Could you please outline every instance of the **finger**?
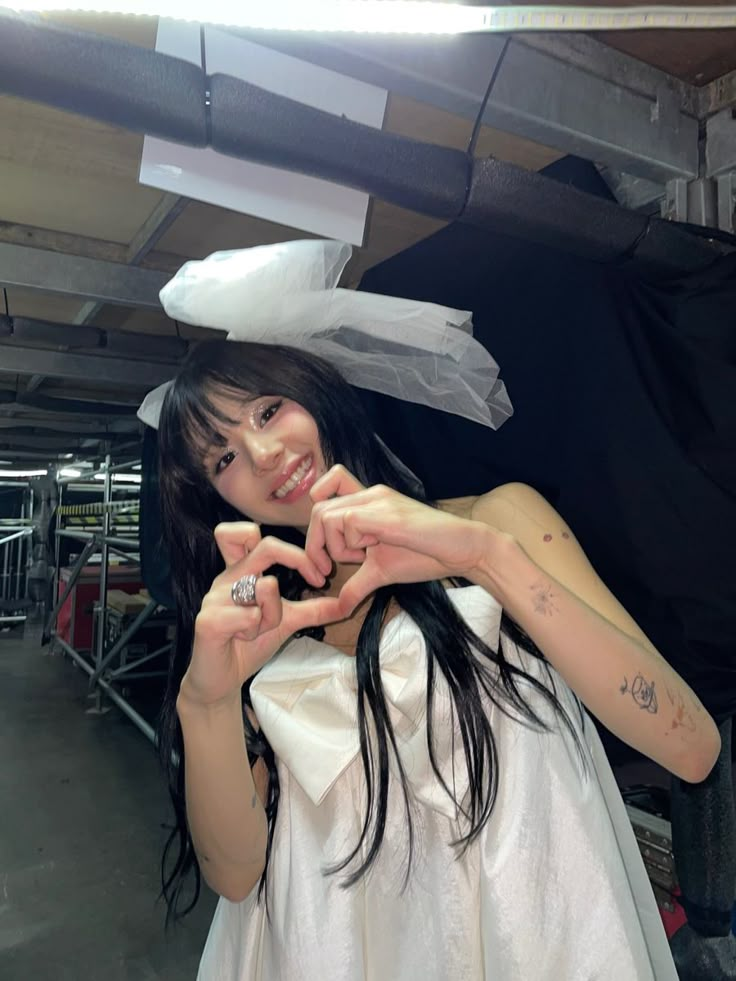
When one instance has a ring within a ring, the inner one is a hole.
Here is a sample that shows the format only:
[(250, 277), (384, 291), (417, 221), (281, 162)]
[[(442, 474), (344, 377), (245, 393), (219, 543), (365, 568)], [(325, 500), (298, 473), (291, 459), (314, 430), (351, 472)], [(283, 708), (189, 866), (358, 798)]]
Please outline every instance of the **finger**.
[(258, 525), (251, 522), (226, 522), (218, 524), (214, 530), (214, 537), (219, 550), (225, 562), (226, 567), (230, 567), (243, 560), (255, 547), (261, 539), (261, 533)]
[(367, 509), (352, 507), (341, 512), (336, 510), (335, 515), (342, 513), (342, 533), (347, 549), (364, 550), (368, 547), (376, 545), (381, 541), (377, 535), (368, 531), (366, 526), (370, 523), (370, 515)]
[(262, 615), (260, 607), (256, 606), (243, 607), (235, 605), (231, 602), (229, 606), (211, 604), (208, 608), (204, 608), (197, 618), (196, 629), (200, 636), (207, 639), (208, 644), (223, 645), (236, 636), (246, 640), (253, 640), (259, 634)]
[(353, 563), (361, 563), (366, 559), (364, 550), (351, 546), (352, 542), (362, 537), (361, 533), (350, 526), (352, 512), (348, 510), (342, 511), (327, 511), (320, 515), (314, 527), (321, 528), (325, 543), (325, 548), (330, 557), (338, 562)]
[(368, 534), (363, 544), (363, 529), (350, 527), (350, 541), (345, 539), (345, 520), (347, 515), (351, 515), (351, 521), (360, 523), (361, 507), (363, 503), (372, 499), (372, 489), (351, 493), (349, 497), (336, 498), (316, 503), (313, 507), (305, 543), (305, 551), (310, 558), (325, 574), (329, 575), (333, 560), (352, 563), (364, 561), (364, 547), (378, 543), (378, 538), (373, 534)]
[(247, 618), (247, 622), (234, 636), (241, 640), (250, 641), (277, 628), (282, 620), (282, 603), (277, 579), (272, 576), (257, 578), (255, 586), (255, 602), (246, 607), (230, 602), (236, 609), (251, 611), (254, 615)]
[(260, 540), (246, 558), (229, 567), (223, 575), (223, 582), (230, 585), (243, 576), (251, 574), (260, 575), (272, 566), (278, 564), (299, 572), (310, 585), (320, 588), (325, 585), (325, 575), (304, 550), (293, 544), (284, 542), (271, 536)]
[(284, 640), (301, 630), (312, 627), (322, 626), (343, 619), (341, 601), (336, 597), (319, 597), (298, 601), (283, 601), (283, 615), (281, 628), (284, 633)]
[(315, 502), (324, 501), (336, 496), (339, 497), (358, 492), (366, 488), (342, 465), (335, 465), (312, 486), (310, 493), (311, 499)]
[(264, 633), (278, 628), (281, 623), (283, 615), (282, 599), (280, 594), (278, 580), (273, 576), (267, 576), (259, 579), (256, 584), (256, 600), (260, 607), (261, 611), (260, 633)]
[(322, 518), (324, 511), (324, 504), (315, 504), (312, 511), (305, 541), (305, 552), (308, 557), (325, 576), (331, 575), (333, 561), (327, 550), (324, 524)]
[(339, 611), (339, 618), (344, 619), (351, 615), (363, 600), (373, 593), (385, 583), (375, 571), (364, 565), (348, 580), (342, 588), (338, 597)]

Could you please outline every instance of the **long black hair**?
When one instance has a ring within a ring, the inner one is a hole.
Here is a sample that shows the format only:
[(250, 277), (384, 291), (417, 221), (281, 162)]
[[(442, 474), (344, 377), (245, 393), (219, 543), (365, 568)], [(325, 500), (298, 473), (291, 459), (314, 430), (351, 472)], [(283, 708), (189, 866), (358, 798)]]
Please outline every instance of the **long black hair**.
[[(316, 421), (326, 465), (342, 464), (365, 485), (384, 484), (427, 503), (422, 492), (402, 471), (377, 437), (354, 391), (328, 362), (305, 352), (282, 346), (214, 341), (197, 346), (167, 394), (159, 425), (160, 475), (164, 537), (170, 553), (177, 610), (177, 629), (159, 727), (159, 745), (175, 813), (175, 825), (165, 847), (162, 863), (162, 889), (171, 919), (188, 913), (199, 896), (199, 868), (186, 821), (184, 785), (184, 746), (176, 709), (178, 691), (191, 656), (195, 619), (202, 601), (223, 564), (212, 533), (219, 522), (244, 518), (218, 496), (203, 470), (203, 449), (226, 442), (219, 431), (229, 422), (213, 403), (212, 395), (280, 396), (298, 402)], [(466, 848), (479, 834), (491, 814), (498, 786), (498, 756), (488, 712), (489, 701), (521, 722), (545, 729), (550, 726), (524, 699), (518, 683), (539, 693), (577, 741), (576, 731), (557, 696), (551, 673), (548, 687), (483, 643), (460, 617), (440, 582), (389, 585), (376, 592), (359, 634), (356, 655), (360, 749), (366, 784), (366, 805), (361, 833), (352, 850), (328, 872), (346, 872), (345, 885), (352, 885), (370, 868), (380, 850), (385, 830), (392, 755), (402, 788), (407, 818), (408, 876), (411, 864), (413, 830), (411, 802), (381, 682), (378, 650), (382, 626), (392, 599), (416, 622), (426, 641), (428, 682), (426, 707), (428, 749), (435, 774), (454, 803), (462, 829), (454, 844)], [(436, 762), (433, 729), (434, 689), (438, 671), (447, 683), (467, 769), (469, 793), (459, 801)], [(253, 728), (244, 710), (244, 726), (251, 765), (262, 758), (269, 774), (267, 801), (268, 845), (259, 896), (266, 890), (279, 796), (279, 780), (274, 754), (264, 733)], [(275, 568), (283, 597), (297, 600), (308, 586), (297, 572)], [(518, 625), (504, 615), (501, 630), (534, 657), (544, 658)], [(303, 544), (297, 531), (266, 528), (262, 531)], [(249, 683), (243, 689), (243, 707), (250, 706)]]

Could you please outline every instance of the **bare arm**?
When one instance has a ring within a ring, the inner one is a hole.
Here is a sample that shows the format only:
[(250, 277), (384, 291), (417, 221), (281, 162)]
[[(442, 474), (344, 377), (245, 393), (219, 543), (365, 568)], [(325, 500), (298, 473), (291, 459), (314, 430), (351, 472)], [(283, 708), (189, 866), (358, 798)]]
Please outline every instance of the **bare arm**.
[[(490, 591), (527, 633), (578, 696), (600, 721), (620, 738), (686, 781), (697, 782), (707, 777), (720, 751), (720, 740), (716, 726), (692, 690), (669, 665), (596, 574), (570, 529), (544, 498), (526, 485), (512, 484), (477, 499), (471, 518), (489, 525), (487, 557), (468, 578)], [(496, 528), (510, 537), (500, 551)]]
[[(335, 599), (323, 598), (292, 603), (281, 599), (276, 578), (262, 574), (277, 562), (299, 571), (312, 586), (323, 586), (324, 578), (299, 548), (272, 538), (261, 540), (259, 527), (246, 522), (219, 525), (214, 534), (226, 566), (205, 596), (196, 619), (191, 659), (181, 684), (176, 707), (183, 730), (187, 819), (205, 880), (216, 892), (236, 902), (247, 897), (264, 869), (268, 827), (263, 806), (266, 782), (265, 768), (257, 764), (251, 774), (246, 748), (241, 703), (241, 688), (295, 632), (335, 618), (339, 605)], [(238, 606), (233, 602), (232, 585), (244, 575), (256, 575), (256, 605)]]
[(256, 778), (262, 786), (257, 788), (246, 751), (242, 713), (239, 693), (227, 701), (210, 707), (187, 700), (184, 684), (176, 705), (183, 731), (185, 751), (186, 801), (188, 821), (203, 877), (214, 891), (232, 901), (240, 901), (248, 895), (259, 880), (265, 864), (267, 825), (263, 803), (265, 770), (254, 769)]

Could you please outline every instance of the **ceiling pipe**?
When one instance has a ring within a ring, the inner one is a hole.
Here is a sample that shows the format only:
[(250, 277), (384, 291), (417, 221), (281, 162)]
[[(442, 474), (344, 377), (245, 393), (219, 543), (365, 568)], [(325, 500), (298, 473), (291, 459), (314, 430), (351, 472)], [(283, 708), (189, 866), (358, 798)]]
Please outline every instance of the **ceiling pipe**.
[(503, 162), (476, 160), (466, 153), (409, 139), (332, 115), (224, 75), (208, 76), (196, 65), (127, 43), (2, 14), (0, 18), (0, 91), (60, 108), (132, 130), (193, 146), (209, 146), (223, 154), (329, 180), (358, 189), (400, 206), (444, 220), (455, 220), (553, 246), (582, 257), (603, 262), (636, 261), (638, 269), (652, 275), (671, 276), (704, 268), (728, 248), (673, 223), (636, 213), (563, 184)]
[(97, 350), (102, 349), (122, 355), (168, 361), (181, 361), (189, 351), (189, 342), (179, 337), (167, 337), (136, 332), (115, 331), (86, 325), (82, 326), (37, 320), (32, 318), (2, 316), (0, 320), (0, 338), (7, 338), (9, 342), (46, 347), (62, 348), (66, 350)]
[[(32, 393), (1, 393), (0, 402), (15, 403), (21, 408), (31, 408), (44, 412), (60, 413), (74, 415), (89, 415), (97, 417), (112, 416), (135, 416), (138, 406), (124, 403), (100, 402), (49, 396)], [(13, 397), (7, 400), (3, 397), (9, 394)]]

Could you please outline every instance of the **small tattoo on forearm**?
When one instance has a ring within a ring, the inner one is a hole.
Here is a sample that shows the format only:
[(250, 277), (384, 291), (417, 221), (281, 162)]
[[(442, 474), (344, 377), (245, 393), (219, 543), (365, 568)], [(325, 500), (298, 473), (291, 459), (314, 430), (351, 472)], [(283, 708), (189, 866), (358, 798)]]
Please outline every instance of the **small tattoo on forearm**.
[(544, 616), (551, 616), (559, 610), (554, 602), (555, 595), (550, 584), (542, 583), (538, 583), (531, 587), (534, 609), (535, 612)]
[(640, 708), (652, 714), (658, 713), (658, 705), (654, 682), (647, 682), (641, 674), (637, 674), (630, 687), (626, 676), (619, 690), (621, 694), (630, 693), (633, 699)]
[[(687, 707), (684, 696), (680, 693), (676, 693), (667, 685), (665, 685), (669, 701), (674, 711), (672, 723), (668, 733), (676, 730), (680, 730), (679, 735), (686, 739), (689, 733), (695, 733), (696, 729), (696, 723), (695, 718), (691, 710)], [(690, 698), (692, 706), (696, 712), (701, 712), (702, 708), (696, 698)]]

